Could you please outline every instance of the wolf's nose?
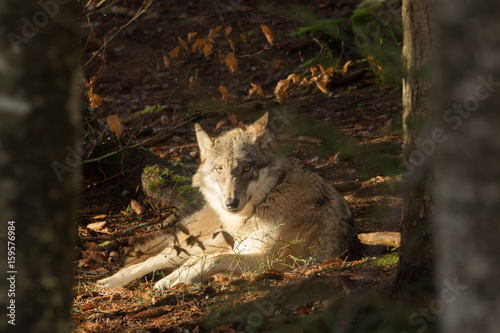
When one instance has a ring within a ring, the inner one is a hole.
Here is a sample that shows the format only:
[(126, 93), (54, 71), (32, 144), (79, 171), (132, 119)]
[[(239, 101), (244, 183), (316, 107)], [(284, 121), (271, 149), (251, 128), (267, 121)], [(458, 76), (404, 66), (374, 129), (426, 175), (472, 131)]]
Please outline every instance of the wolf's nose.
[(238, 208), (239, 204), (239, 200), (234, 198), (228, 198), (225, 202), (227, 208), (230, 209), (234, 209)]

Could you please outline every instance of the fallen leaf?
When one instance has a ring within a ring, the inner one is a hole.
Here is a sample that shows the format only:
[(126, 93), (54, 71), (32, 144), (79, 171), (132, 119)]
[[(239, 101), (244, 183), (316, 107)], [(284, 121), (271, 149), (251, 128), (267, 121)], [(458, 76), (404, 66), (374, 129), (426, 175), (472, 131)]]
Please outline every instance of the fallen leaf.
[(235, 52), (235, 46), (231, 39), (227, 39), (233, 52), (234, 54)]
[(299, 74), (290, 74), (289, 76), (288, 74), (287, 80), (291, 80), (294, 84), (297, 84), (299, 82), (300, 76)]
[(232, 30), (232, 27), (231, 26), (227, 26), (225, 29), (225, 38), (227, 39)]
[(111, 132), (113, 132), (116, 136), (119, 139), (123, 131), (123, 128), (120, 120), (118, 116), (119, 115), (111, 115), (106, 118), (106, 119)]
[(217, 123), (215, 129), (214, 133), (215, 132), (216, 132), (227, 123), (227, 120), (222, 120), (218, 122)]
[(221, 30), (223, 26), (221, 25), (209, 30), (208, 36), (209, 38), (216, 34)]
[(311, 71), (312, 76), (315, 76), (316, 74), (317, 68), (316, 66), (312, 66), (308, 69)]
[(245, 125), (242, 121), (239, 121), (238, 123), (238, 127), (244, 131), (248, 130), (247, 129)]
[(203, 52), (205, 57), (207, 58), (213, 53), (212, 48), (212, 44), (208, 43), (206, 43), (203, 48)]
[(383, 69), (383, 68), (379, 61), (373, 57), (372, 56), (368, 56), (370, 57), (367, 57), (367, 59), (373, 62), (380, 71), (384, 70)]
[(232, 75), (238, 71), (238, 63), (236, 58), (233, 51), (233, 53), (228, 53), (226, 57), (224, 59), (225, 66), (228, 67)]
[(191, 76), (189, 80), (189, 88), (192, 93), (194, 93), (196, 91), (196, 87), (197, 83), (195, 78), (193, 77), (195, 76)]
[(317, 86), (322, 92), (327, 94), (328, 92), (327, 86), (328, 80), (328, 76), (324, 75), (321, 75), (321, 79), (317, 80), (315, 80), (315, 82)]
[(256, 94), (262, 99), (266, 98), (265, 97), (263, 90), (260, 85), (258, 85), (251, 83), (252, 87), (253, 88), (249, 89), (249, 96)]
[(91, 107), (94, 109), (98, 108), (102, 103), (102, 98), (97, 94), (93, 93), (93, 91), (92, 90), (88, 90), (88, 94), (89, 100), (91, 104)]
[(188, 42), (192, 40), (197, 34), (197, 32), (190, 32), (192, 33), (188, 33)]
[(222, 101), (223, 99), (224, 103), (227, 103), (229, 98), (229, 93), (226, 87), (222, 85), (220, 85), (218, 89), (222, 96)]
[(180, 47), (176, 47), (176, 48), (169, 52), (170, 58), (174, 58), (178, 57), (178, 54), (180, 50)]
[(210, 38), (202, 38), (200, 39), (196, 39), (192, 46), (192, 53), (195, 53), (200, 51), (204, 49), (205, 45), (210, 44), (210, 50), (212, 45), (212, 44), (216, 43)]
[(247, 37), (245, 35), (241, 34), (239, 35), (241, 36), (239, 36), (244, 43), (247, 44), (248, 42)]
[(277, 59), (275, 62), (275, 67), (278, 68), (279, 67), (281, 63), (281, 59)]
[(168, 56), (166, 55), (164, 55), (163, 58), (164, 64), (166, 68), (169, 68), (170, 64), (170, 60)]
[(102, 229), (106, 226), (107, 222), (106, 221), (103, 221), (99, 222), (95, 222), (91, 223), (86, 226), (88, 230), (89, 229), (94, 231), (98, 231)]
[(266, 38), (270, 44), (271, 45), (273, 45), (274, 41), (274, 37), (272, 32), (270, 28), (263, 24), (261, 24), (261, 28)]
[(342, 75), (345, 75), (346, 71), (347, 72), (349, 65), (353, 62), (350, 60), (346, 62), (343, 67), (342, 71)]
[(135, 200), (132, 199), (130, 204), (131, 206), (131, 207), (137, 215), (141, 215), (144, 214), (145, 210), (145, 209), (140, 203)]
[(178, 39), (182, 47), (187, 51), (188, 51), (188, 48), (186, 43), (181, 37), (177, 36)]
[(277, 84), (274, 91), (276, 97), (279, 103), (282, 104), (286, 99), (287, 101), (289, 97), (287, 93), (286, 92), (287, 89), (290, 81), (287, 79), (283, 79), (285, 80), (280, 80)]

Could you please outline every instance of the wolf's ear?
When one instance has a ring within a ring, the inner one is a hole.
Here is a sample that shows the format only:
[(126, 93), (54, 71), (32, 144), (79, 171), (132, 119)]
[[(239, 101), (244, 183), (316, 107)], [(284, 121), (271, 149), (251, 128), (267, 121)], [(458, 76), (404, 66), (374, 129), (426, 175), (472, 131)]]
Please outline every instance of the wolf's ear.
[(203, 130), (199, 124), (195, 124), (195, 129), (198, 145), (200, 149), (200, 158), (203, 162), (205, 160), (208, 153), (210, 151), (214, 144), (214, 142), (207, 133)]
[(267, 111), (264, 115), (251, 125), (252, 128), (256, 133), (264, 131), (267, 127), (269, 115)]
[(262, 117), (248, 127), (249, 132), (253, 132), (255, 136), (254, 141), (260, 144), (261, 147), (266, 148), (268, 147), (269, 143), (271, 140), (271, 134), (266, 130), (267, 128), (269, 114), (266, 112)]

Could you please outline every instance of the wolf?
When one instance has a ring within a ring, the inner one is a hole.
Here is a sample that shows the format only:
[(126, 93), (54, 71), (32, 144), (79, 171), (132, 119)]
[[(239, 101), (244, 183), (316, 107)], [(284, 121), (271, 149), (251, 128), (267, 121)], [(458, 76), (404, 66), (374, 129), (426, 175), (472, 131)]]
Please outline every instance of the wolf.
[(271, 134), (268, 128), (268, 113), (252, 124), (239, 126), (213, 139), (198, 124), (194, 125), (200, 153), (201, 163), (191, 182), (200, 190), (207, 202), (202, 209), (183, 220), (177, 234), (172, 231), (159, 235), (136, 247), (133, 255), (127, 259), (126, 266), (110, 277), (98, 281), (96, 286), (111, 288), (123, 286), (155, 270), (167, 270), (168, 275), (157, 282), (154, 288), (158, 290), (167, 289), (177, 284), (196, 284), (209, 277), (219, 275), (239, 276), (246, 272), (254, 271), (262, 265), (282, 269), (290, 267), (303, 257), (320, 261), (331, 256), (338, 256), (347, 250), (352, 237), (352, 217), (350, 207), (342, 196), (320, 176), (305, 168), (298, 159), (290, 158), (278, 158), (271, 148)]

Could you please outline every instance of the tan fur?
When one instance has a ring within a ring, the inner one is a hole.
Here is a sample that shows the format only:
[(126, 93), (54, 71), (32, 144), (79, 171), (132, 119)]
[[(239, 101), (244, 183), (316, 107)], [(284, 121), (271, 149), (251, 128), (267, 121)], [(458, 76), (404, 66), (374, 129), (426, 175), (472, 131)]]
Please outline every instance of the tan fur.
[(182, 232), (155, 237), (148, 242), (136, 248), (136, 260), (128, 260), (128, 266), (109, 278), (98, 281), (100, 287), (115, 287), (124, 285), (154, 270), (165, 269), (173, 272), (154, 286), (158, 289), (168, 288), (178, 283), (192, 284), (217, 274), (239, 275), (246, 271), (252, 270), (269, 258), (280, 264), (290, 263), (297, 258), (312, 258), (322, 260), (329, 256), (336, 256), (347, 250), (352, 234), (351, 213), (345, 200), (326, 182), (319, 176), (303, 167), (300, 161), (291, 158), (280, 160), (273, 155), (269, 147), (270, 134), (267, 130), (267, 114), (253, 124), (231, 130), (213, 140), (199, 125), (195, 126), (198, 143), (200, 148), (201, 164), (193, 179), (193, 185), (200, 188), (207, 201), (204, 208), (183, 221), (186, 233)]

